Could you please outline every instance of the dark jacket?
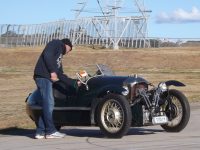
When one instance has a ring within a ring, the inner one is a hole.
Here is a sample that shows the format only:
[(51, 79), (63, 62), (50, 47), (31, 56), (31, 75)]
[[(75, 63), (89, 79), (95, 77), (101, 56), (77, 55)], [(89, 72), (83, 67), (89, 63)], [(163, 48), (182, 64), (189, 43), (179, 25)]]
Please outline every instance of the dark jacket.
[(64, 74), (63, 75), (62, 58), (64, 54), (65, 56), (66, 51), (64, 43), (60, 40), (52, 40), (52, 41), (48, 43), (40, 56), (35, 67), (34, 74), (34, 79), (37, 78), (45, 78), (50, 80), (51, 81), (50, 73), (54, 72), (58, 74), (57, 75), (59, 79), (60, 80), (67, 84), (75, 87), (76, 85), (76, 80), (69, 78)]

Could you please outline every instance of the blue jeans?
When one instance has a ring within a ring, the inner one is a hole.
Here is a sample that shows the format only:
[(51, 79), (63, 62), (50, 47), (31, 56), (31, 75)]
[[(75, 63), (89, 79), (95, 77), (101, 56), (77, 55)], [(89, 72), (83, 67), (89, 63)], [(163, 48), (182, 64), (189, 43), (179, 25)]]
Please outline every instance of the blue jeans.
[(41, 94), (42, 98), (42, 99), (38, 101), (39, 104), (42, 108), (42, 114), (39, 118), (38, 122), (36, 122), (37, 130), (36, 128), (36, 133), (39, 134), (50, 134), (56, 131), (53, 120), (53, 116), (54, 100), (53, 93), (52, 82), (50, 80), (43, 78), (36, 78), (35, 80), (37, 87)]

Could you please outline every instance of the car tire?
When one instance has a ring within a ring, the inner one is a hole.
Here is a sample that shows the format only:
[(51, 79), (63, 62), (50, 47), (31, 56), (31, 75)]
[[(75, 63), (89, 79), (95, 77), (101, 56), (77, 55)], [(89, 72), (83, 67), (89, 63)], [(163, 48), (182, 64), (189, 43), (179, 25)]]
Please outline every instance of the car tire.
[(120, 138), (125, 135), (128, 131), (131, 125), (132, 115), (130, 106), (126, 98), (123, 96), (115, 94), (109, 94), (105, 96), (99, 104), (98, 107), (97, 114), (98, 124), (101, 130), (107, 137), (112, 138)]
[[(169, 108), (169, 104), (165, 107), (168, 109), (170, 108), (171, 111), (166, 110), (166, 115), (170, 118), (169, 123), (160, 126), (166, 131), (169, 132), (179, 132), (185, 128), (189, 120), (190, 116), (190, 108), (189, 103), (187, 99), (184, 94), (177, 90), (172, 89), (172, 90), (169, 91), (169, 94), (172, 100), (170, 107)], [(181, 118), (178, 118), (179, 117)]]

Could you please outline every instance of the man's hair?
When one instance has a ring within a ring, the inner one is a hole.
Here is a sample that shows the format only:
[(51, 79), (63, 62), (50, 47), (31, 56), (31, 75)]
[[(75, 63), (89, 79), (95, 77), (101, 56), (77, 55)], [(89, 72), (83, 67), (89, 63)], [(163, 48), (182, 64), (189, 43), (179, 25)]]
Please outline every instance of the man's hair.
[(72, 46), (73, 48), (71, 41), (67, 38), (65, 38), (61, 40), (63, 43), (71, 47), (71, 51), (72, 50)]

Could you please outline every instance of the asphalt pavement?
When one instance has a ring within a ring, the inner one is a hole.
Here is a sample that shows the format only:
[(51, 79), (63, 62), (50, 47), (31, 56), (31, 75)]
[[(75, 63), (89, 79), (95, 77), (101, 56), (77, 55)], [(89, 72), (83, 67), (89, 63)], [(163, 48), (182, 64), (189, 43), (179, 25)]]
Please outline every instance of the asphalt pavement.
[(158, 150), (162, 149), (179, 150), (200, 150), (200, 128), (199, 130), (200, 122), (200, 103), (192, 103), (191, 106), (191, 117), (189, 122), (186, 128), (182, 131), (178, 133), (169, 133), (164, 131), (160, 126), (156, 126), (136, 128), (131, 128), (126, 136), (120, 139), (113, 139), (105, 138), (103, 134), (100, 131), (98, 127), (65, 127), (60, 130), (68, 135), (64, 139), (42, 139), (40, 140), (34, 139), (34, 130), (26, 129), (16, 129), (0, 134), (0, 150)]

